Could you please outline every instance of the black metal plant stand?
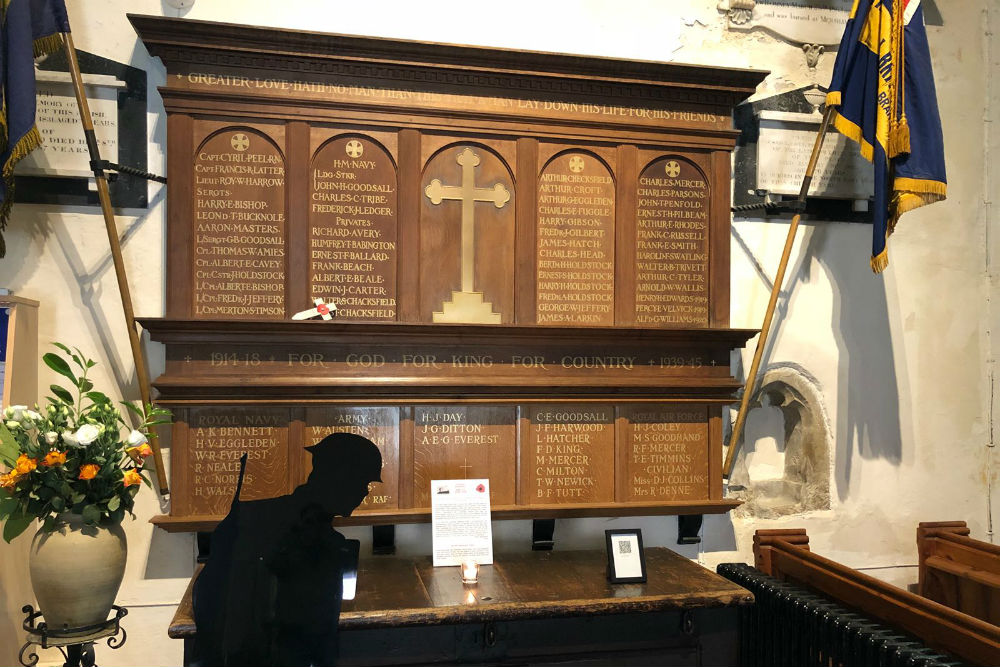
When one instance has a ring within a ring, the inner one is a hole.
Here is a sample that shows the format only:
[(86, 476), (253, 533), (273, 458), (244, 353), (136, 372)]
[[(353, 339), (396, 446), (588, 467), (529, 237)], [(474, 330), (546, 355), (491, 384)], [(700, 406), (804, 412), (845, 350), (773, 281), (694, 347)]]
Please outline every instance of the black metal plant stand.
[(127, 639), (126, 631), (121, 627), (120, 620), (129, 613), (125, 607), (112, 605), (113, 617), (101, 623), (74, 628), (50, 628), (44, 621), (38, 622), (42, 615), (42, 611), (35, 611), (32, 605), (23, 606), (21, 611), (27, 615), (21, 625), (27, 634), (27, 640), (19, 652), (19, 661), (25, 667), (34, 667), (40, 659), (31, 647), (35, 644), (43, 649), (58, 648), (66, 660), (64, 667), (96, 667), (94, 645), (99, 640), (107, 637), (107, 645), (112, 649), (119, 649)]

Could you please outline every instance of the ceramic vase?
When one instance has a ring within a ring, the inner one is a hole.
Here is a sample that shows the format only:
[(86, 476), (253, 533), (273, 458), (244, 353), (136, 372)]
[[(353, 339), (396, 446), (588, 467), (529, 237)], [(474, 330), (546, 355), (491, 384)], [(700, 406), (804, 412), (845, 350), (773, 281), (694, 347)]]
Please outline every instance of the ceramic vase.
[(127, 552), (126, 537), (120, 524), (104, 526), (86, 526), (80, 514), (66, 513), (57, 516), (56, 529), (50, 532), (37, 531), (33, 539), (29, 554), (29, 569), (33, 591), (45, 621), (50, 629), (79, 628), (101, 623), (107, 620), (124, 575)]

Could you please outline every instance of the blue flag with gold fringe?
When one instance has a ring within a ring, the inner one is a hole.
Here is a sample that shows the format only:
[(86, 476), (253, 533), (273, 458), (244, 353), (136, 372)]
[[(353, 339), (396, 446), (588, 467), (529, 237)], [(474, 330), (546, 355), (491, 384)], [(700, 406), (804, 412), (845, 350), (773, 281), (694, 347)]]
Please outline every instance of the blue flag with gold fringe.
[(2, 234), (10, 215), (13, 197), (13, 173), (16, 163), (41, 144), (41, 139), (35, 124), (35, 85), (34, 58), (49, 54), (62, 47), (62, 41), (59, 33), (70, 32), (65, 0), (0, 0), (0, 97), (2, 101), (0, 112), (0, 163), (3, 167), (0, 182), (0, 258), (5, 255), (6, 249)]
[(826, 102), (835, 109), (833, 123), (839, 131), (859, 144), (862, 155), (873, 163), (875, 172), (874, 223), (871, 265), (874, 272), (881, 272), (888, 264), (887, 240), (903, 213), (946, 198), (946, 183), (943, 141), (930, 57), (920, 0), (855, 0), (836, 59)]

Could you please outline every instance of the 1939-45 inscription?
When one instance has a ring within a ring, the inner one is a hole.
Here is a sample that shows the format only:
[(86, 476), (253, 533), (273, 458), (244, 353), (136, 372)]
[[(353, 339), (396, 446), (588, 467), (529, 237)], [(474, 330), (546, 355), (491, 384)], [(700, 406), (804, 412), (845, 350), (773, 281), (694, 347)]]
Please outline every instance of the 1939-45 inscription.
[[(721, 497), (721, 410), (738, 384), (729, 372), (729, 353), (754, 332), (729, 329), (729, 189), (733, 107), (753, 92), (763, 72), (414, 43), (303, 32), (293, 38), (267, 29), (152, 17), (131, 17), (147, 48), (167, 65), (167, 84), (160, 90), (168, 116), (167, 317), (142, 320), (152, 337), (167, 344), (165, 373), (155, 381), (161, 403), (175, 410), (171, 521), (182, 529), (223, 514), (235, 488), (239, 454), (249, 453), (245, 498), (285, 494), (309, 475), (307, 447), (336, 429), (362, 434), (379, 446), (386, 466), (358, 513), (374, 522), (426, 516), (432, 479), (490, 477), (493, 506), (508, 516), (617, 513), (724, 512), (735, 504)], [(336, 306), (333, 322), (291, 322), (303, 310), (323, 314)]]

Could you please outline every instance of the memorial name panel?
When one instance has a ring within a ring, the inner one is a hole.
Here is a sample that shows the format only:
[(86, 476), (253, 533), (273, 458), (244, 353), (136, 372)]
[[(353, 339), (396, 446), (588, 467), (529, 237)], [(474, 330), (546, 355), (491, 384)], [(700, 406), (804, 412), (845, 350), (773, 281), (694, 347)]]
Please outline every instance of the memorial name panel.
[(709, 492), (708, 467), (708, 409), (700, 406), (671, 407), (650, 405), (621, 408), (627, 419), (626, 456), (626, 502), (650, 502), (707, 499)]
[(516, 408), (512, 406), (500, 407), (454, 406), (420, 406), (414, 408), (413, 453), (414, 507), (430, 507), (431, 481), (437, 479), (467, 479), (490, 478), (491, 503), (495, 506), (513, 505), (515, 501), (516, 447)]
[(540, 405), (527, 408), (528, 422), (528, 434), (522, 434), (521, 462), (522, 470), (526, 470), (526, 486), (522, 496), (524, 504), (537, 505), (610, 502), (614, 501), (615, 413), (612, 405)]
[(242, 453), (247, 452), (248, 458), (241, 499), (250, 500), (275, 497), (289, 492), (288, 465), (288, 426), (290, 419), (289, 410), (280, 408), (192, 408), (189, 412), (187, 475), (190, 486), (190, 514), (220, 516), (227, 513), (236, 491)]
[(421, 204), (419, 232), (420, 296), (421, 320), (426, 322), (499, 324), (513, 322), (515, 205), (513, 179), (506, 163), (490, 149), (478, 144), (458, 144), (445, 147), (428, 160), (421, 182), (420, 198)]
[(656, 159), (643, 170), (639, 178), (636, 238), (635, 309), (635, 324), (642, 326), (685, 327), (707, 327), (709, 323), (709, 219), (710, 189), (701, 172), (689, 161), (680, 157), (669, 156)]
[(397, 311), (396, 295), (397, 237), (397, 175), (392, 159), (382, 146), (370, 138), (358, 135), (339, 136), (324, 144), (314, 155), (310, 175), (310, 206), (309, 281), (310, 299), (320, 298), (337, 306), (337, 318), (349, 320), (395, 320)]
[[(381, 481), (370, 484), (369, 493), (357, 511), (389, 509), (398, 508), (399, 450), (399, 407), (350, 407), (344, 408), (324, 407), (306, 409), (305, 440), (304, 446), (311, 446), (332, 433), (345, 432), (357, 434), (369, 439), (380, 449), (383, 463)], [(303, 450), (305, 459), (303, 483), (311, 470), (311, 455)]]
[(614, 324), (614, 261), (615, 185), (609, 169), (600, 159), (588, 152), (574, 150), (557, 155), (543, 168), (538, 185), (538, 216), (536, 265), (537, 307), (536, 322), (542, 324), (610, 326)]
[(247, 127), (235, 127), (212, 133), (196, 151), (194, 162), (194, 243), (193, 247), (194, 295), (193, 310), (195, 317), (214, 319), (283, 319), (286, 268), (285, 227), (285, 168), (283, 156), (276, 145), (262, 133)]

